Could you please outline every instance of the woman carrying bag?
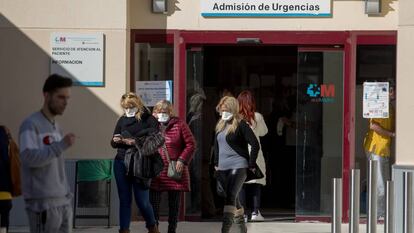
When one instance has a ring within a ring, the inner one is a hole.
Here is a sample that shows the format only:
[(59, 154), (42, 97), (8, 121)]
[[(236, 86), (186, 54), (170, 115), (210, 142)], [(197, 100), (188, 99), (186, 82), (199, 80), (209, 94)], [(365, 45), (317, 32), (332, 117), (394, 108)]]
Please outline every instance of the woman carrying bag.
[(144, 178), (139, 178), (134, 176), (132, 167), (134, 167), (134, 160), (128, 161), (125, 160), (126, 156), (131, 149), (136, 147), (136, 139), (145, 137), (158, 132), (158, 122), (144, 105), (140, 97), (133, 93), (127, 93), (122, 96), (121, 101), (121, 106), (124, 110), (124, 114), (119, 119), (116, 125), (111, 143), (112, 147), (117, 148), (117, 153), (114, 162), (114, 171), (118, 192), (120, 204), (119, 213), (120, 233), (130, 233), (129, 229), (131, 218), (132, 191), (134, 193), (135, 201), (146, 223), (149, 233), (159, 233), (152, 207), (149, 200), (149, 188), (151, 180)]
[(183, 192), (189, 192), (190, 190), (189, 184), (190, 180), (188, 166), (193, 156), (195, 149), (195, 140), (187, 124), (173, 114), (173, 109), (171, 104), (168, 100), (163, 100), (154, 105), (153, 114), (157, 119), (160, 125), (159, 127), (165, 138), (165, 146), (159, 151), (164, 162), (164, 168), (160, 175), (152, 180), (151, 186), (150, 197), (151, 203), (153, 207), (155, 217), (158, 223), (159, 217), (159, 210), (162, 192), (168, 192), (169, 211), (168, 222), (168, 233), (176, 233), (180, 203), (180, 197)]
[[(221, 117), (216, 126), (216, 131), (213, 162), (217, 173), (217, 181), (223, 189), (225, 196), (225, 205), (223, 211), (222, 233), (229, 233), (233, 222), (238, 226), (240, 233), (246, 233), (247, 229), (244, 222), (244, 210), (239, 200), (239, 193), (249, 173), (254, 175), (249, 175), (249, 177), (254, 177), (260, 169), (257, 167), (256, 160), (260, 147), (257, 138), (248, 124), (243, 120), (239, 113), (239, 102), (233, 97), (225, 96), (220, 101), (215, 109), (220, 113)], [(249, 154), (248, 144), (251, 148)]]

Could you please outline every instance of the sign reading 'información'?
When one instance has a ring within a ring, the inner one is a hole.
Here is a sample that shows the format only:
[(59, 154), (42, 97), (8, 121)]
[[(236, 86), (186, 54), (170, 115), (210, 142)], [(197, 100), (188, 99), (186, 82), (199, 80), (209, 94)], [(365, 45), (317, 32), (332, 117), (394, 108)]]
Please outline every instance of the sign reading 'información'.
[(331, 9), (331, 0), (201, 0), (201, 15), (204, 17), (328, 17), (332, 16)]
[(104, 35), (101, 33), (88, 34), (66, 33), (52, 33), (50, 38), (51, 50), (51, 54), (50, 69), (51, 73), (57, 73), (72, 78), (75, 85), (82, 86), (104, 86)]

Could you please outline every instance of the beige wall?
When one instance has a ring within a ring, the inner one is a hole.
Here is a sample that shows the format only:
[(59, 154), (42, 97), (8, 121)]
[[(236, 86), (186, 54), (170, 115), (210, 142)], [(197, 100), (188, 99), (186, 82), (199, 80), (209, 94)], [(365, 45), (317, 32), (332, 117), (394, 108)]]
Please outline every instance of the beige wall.
[(200, 14), (200, 0), (183, 1), (169, 0), (169, 9), (168, 14), (155, 14), (151, 13), (151, 1), (131, 1), (131, 5), (129, 8), (129, 17), (131, 28), (138, 29), (175, 29), (198, 30), (396, 30), (398, 18), (398, 1), (390, 0), (383, 0), (382, 6), (384, 10), (382, 15), (378, 16), (367, 16), (364, 12), (364, 1), (360, 0), (350, 1), (333, 1), (333, 18), (304, 18), (300, 19), (288, 18), (203, 18)]
[(6, 124), (12, 129), (13, 135), (17, 138), (18, 128), (23, 119), (31, 113), (41, 108), (43, 98), (41, 91), (44, 80), (49, 75), (50, 33), (55, 32), (88, 33), (98, 32), (105, 34), (105, 87), (94, 88), (80, 87), (74, 87), (71, 100), (64, 116), (57, 118), (65, 132), (73, 132), (79, 137), (75, 146), (66, 152), (67, 158), (112, 158), (115, 152), (109, 145), (115, 123), (121, 112), (119, 105), (119, 98), (127, 89), (129, 77), (129, 33), (126, 26), (126, 0), (90, 0), (86, 1), (76, 0), (56, 1), (52, 0), (32, 1), (15, 0), (11, 1), (0, 0), (0, 68), (1, 72), (0, 81), (0, 124)]
[(396, 118), (397, 127), (396, 131), (397, 135), (396, 142), (396, 163), (399, 165), (414, 165), (413, 135), (414, 129), (413, 119), (414, 113), (414, 103), (412, 100), (412, 92), (414, 84), (413, 73), (414, 47), (412, 42), (414, 37), (414, 16), (412, 13), (412, 9), (414, 9), (414, 1), (410, 0), (400, 0), (401, 9), (399, 17), (397, 52), (397, 120)]

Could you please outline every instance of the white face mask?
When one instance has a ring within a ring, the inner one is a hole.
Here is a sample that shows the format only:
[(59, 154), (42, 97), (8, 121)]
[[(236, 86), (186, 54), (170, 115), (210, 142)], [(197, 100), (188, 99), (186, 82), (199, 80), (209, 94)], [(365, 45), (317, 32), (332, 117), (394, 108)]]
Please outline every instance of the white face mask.
[(228, 112), (224, 112), (226, 111), (222, 112), (221, 116), (222, 120), (227, 121), (231, 119), (232, 119), (233, 115), (232, 113)]
[(164, 123), (168, 121), (170, 117), (167, 113), (158, 113), (157, 116), (159, 122)]
[(137, 108), (126, 108), (125, 110), (124, 108), (125, 114), (127, 117), (135, 117), (136, 114), (138, 110)]

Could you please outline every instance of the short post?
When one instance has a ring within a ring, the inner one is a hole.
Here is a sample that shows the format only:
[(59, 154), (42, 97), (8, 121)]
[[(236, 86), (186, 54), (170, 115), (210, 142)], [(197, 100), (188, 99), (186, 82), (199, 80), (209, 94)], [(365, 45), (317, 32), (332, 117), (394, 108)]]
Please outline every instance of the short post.
[(331, 233), (341, 233), (342, 213), (342, 178), (334, 178), (332, 184), (333, 182), (333, 205), (332, 218)]
[(386, 205), (385, 216), (384, 229), (384, 233), (394, 233), (394, 182), (392, 181), (387, 181), (386, 186)]
[(368, 188), (368, 197), (367, 228), (367, 233), (376, 233), (377, 219), (377, 181), (378, 161), (373, 160), (369, 160), (369, 167)]
[(350, 214), (349, 229), (349, 233), (359, 233), (359, 229), (360, 207), (360, 170), (358, 169), (352, 169), (351, 174), (351, 184), (350, 190), (351, 194), (350, 201)]
[(413, 214), (412, 203), (413, 199), (412, 194), (412, 187), (413, 173), (411, 172), (405, 172), (403, 173), (404, 195), (404, 199), (403, 197), (404, 205), (403, 228), (403, 232), (406, 233), (413, 233)]

